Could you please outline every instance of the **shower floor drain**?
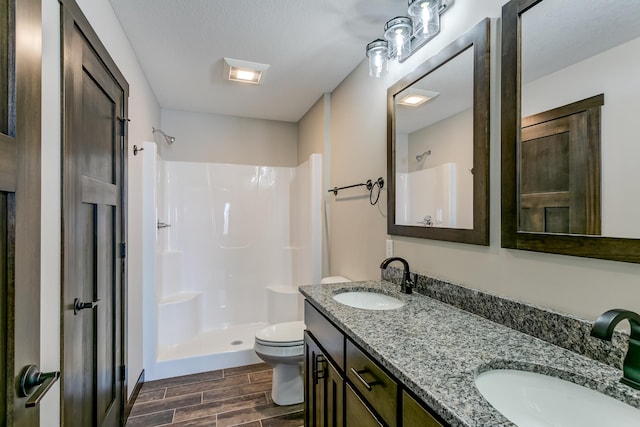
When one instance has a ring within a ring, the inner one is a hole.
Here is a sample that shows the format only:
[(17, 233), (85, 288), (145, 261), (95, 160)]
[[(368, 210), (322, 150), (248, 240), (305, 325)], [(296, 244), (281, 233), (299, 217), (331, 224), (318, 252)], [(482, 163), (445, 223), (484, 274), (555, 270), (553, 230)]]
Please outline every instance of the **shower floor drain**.
[(241, 340), (235, 340), (231, 342), (231, 345), (239, 345), (243, 343), (243, 341)]

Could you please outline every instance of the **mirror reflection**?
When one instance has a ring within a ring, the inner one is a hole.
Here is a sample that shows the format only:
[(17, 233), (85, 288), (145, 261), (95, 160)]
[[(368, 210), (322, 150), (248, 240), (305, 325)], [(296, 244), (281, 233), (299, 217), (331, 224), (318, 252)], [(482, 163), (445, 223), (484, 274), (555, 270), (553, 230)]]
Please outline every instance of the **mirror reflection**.
[(489, 186), (490, 46), (489, 41), (490, 21), (486, 18), (388, 89), (387, 94), (388, 125), (387, 130), (387, 175), (389, 179), (387, 228), (390, 235), (396, 235), (482, 245), (489, 245)]
[(396, 198), (395, 224), (420, 227), (435, 227), (473, 229), (473, 137), (474, 49), (472, 45), (455, 57), (394, 96), (396, 168), (395, 180)]
[(640, 90), (640, 1), (613, 2), (604, 0), (543, 0), (521, 15), (521, 130), (518, 151), (518, 231), (528, 232), (588, 235), (629, 238), (640, 238), (640, 201), (636, 187), (640, 179), (640, 168), (636, 165), (640, 155), (640, 142), (635, 131)]

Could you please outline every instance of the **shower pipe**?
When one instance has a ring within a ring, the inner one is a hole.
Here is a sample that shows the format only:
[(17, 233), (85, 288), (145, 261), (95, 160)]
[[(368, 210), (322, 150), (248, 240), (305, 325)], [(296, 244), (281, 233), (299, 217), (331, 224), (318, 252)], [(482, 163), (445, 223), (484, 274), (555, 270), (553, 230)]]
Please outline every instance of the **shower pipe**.
[(155, 135), (157, 133), (161, 135), (162, 135), (168, 145), (170, 145), (174, 143), (176, 138), (172, 136), (166, 134), (165, 132), (158, 128), (152, 127), (152, 131)]

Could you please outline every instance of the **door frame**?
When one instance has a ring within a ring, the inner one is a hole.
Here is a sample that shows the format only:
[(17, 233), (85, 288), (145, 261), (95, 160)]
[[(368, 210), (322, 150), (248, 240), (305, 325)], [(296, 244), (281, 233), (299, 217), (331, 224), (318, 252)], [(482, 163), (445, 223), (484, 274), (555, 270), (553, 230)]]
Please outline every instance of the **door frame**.
[[(61, 8), (61, 25), (62, 103), (61, 121), (62, 125), (62, 187), (63, 191), (62, 200), (62, 246), (61, 281), (61, 323), (60, 346), (61, 368), (64, 367), (65, 350), (64, 341), (64, 311), (70, 307), (65, 307), (64, 297), (65, 293), (65, 219), (67, 204), (64, 193), (65, 183), (65, 163), (69, 161), (64, 155), (68, 143), (71, 115), (66, 112), (66, 83), (69, 70), (65, 57), (68, 41), (65, 36), (67, 32), (65, 24), (68, 16), (82, 34), (108, 71), (123, 91), (123, 109), (121, 119), (121, 178), (121, 223), (120, 242), (121, 248), (118, 255), (121, 261), (120, 277), (121, 281), (120, 298), (120, 334), (121, 358), (120, 362), (121, 372), (117, 373), (122, 385), (119, 398), (121, 415), (125, 417), (125, 410), (127, 390), (126, 362), (127, 358), (127, 274), (128, 269), (126, 253), (127, 219), (127, 205), (128, 123), (128, 108), (129, 86), (124, 76), (101, 41), (75, 0), (58, 0)], [(60, 411), (61, 423), (64, 418), (64, 372), (61, 376)]]

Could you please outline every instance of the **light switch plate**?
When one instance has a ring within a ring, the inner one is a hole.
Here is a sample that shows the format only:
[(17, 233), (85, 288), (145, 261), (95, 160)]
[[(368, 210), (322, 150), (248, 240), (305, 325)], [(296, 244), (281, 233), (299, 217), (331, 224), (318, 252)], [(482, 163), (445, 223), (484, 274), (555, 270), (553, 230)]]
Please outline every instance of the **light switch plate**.
[(394, 256), (393, 255), (393, 240), (389, 239), (387, 239), (386, 242), (386, 258)]

